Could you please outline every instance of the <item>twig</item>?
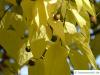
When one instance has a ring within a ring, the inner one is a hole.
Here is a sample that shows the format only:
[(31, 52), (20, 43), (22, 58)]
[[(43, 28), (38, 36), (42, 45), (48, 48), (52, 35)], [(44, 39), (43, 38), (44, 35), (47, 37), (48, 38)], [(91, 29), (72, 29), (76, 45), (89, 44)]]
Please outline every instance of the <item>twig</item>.
[(9, 10), (9, 8), (10, 10), (13, 5), (10, 5), (8, 9), (3, 12), (5, 13), (1, 16), (0, 21), (1, 23), (1, 21), (5, 15)]
[(100, 13), (99, 11), (96, 16), (98, 16)]

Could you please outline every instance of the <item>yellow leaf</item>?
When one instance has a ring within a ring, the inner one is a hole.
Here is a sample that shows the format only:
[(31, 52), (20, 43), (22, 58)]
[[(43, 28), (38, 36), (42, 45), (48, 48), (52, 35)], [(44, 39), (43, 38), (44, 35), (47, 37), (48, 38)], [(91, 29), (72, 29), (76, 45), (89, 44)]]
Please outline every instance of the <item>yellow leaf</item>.
[(32, 24), (29, 24), (28, 28), (29, 32), (29, 37), (28, 38), (31, 43), (31, 40), (35, 39), (34, 40), (36, 39), (36, 34), (38, 30), (38, 27), (35, 21), (34, 20)]
[(55, 22), (55, 21), (50, 20), (48, 21), (51, 26), (53, 29), (54, 35), (56, 35), (64, 41), (65, 41), (65, 37), (64, 30), (63, 23), (59, 21)]
[(49, 39), (53, 38), (52, 37), (52, 28), (51, 30), (50, 26), (46, 26), (46, 32)]
[(18, 56), (17, 61), (20, 66), (23, 66), (29, 59), (33, 57), (33, 56), (32, 52), (27, 52), (26, 49), (26, 44), (24, 44), (18, 53)]
[[(79, 50), (71, 50), (69, 54), (70, 60), (75, 70), (88, 70), (89, 68), (89, 62), (85, 55), (79, 52), (77, 51)], [(76, 59), (77, 59), (77, 60), (76, 61)]]
[(46, 43), (45, 39), (41, 38), (42, 39), (39, 39), (32, 41), (30, 45), (31, 47), (32, 52), (35, 58), (40, 58), (44, 52), (46, 48)]
[(47, 9), (49, 17), (52, 17), (54, 13), (55, 12), (57, 7), (56, 6), (57, 4), (56, 3), (50, 4), (48, 2)]
[(18, 52), (19, 50), (26, 41), (27, 39), (23, 37), (24, 35), (25, 30), (27, 26), (26, 25), (23, 19), (14, 13), (6, 13), (6, 14), (3, 19), (2, 23), (4, 28), (2, 29), (0, 29), (0, 45), (4, 47), (4, 48), (7, 52), (7, 54), (16, 60), (18, 59)]
[(72, 37), (74, 38), (78, 38), (78, 40), (82, 41), (80, 42), (85, 42), (86, 38), (83, 34), (79, 33), (77, 33)]
[(82, 47), (83, 50), (84, 48), (84, 51), (83, 51), (89, 60), (92, 65), (94, 69), (97, 69), (96, 61), (94, 56), (91, 50), (88, 46), (84, 44)]
[(77, 32), (75, 25), (73, 25), (73, 24), (69, 22), (65, 22), (65, 26), (67, 30), (67, 31), (69, 34), (73, 34)]
[(86, 40), (89, 44), (90, 40), (90, 18), (88, 12), (86, 10), (82, 9), (80, 13), (82, 16), (86, 21), (86, 25), (82, 28), (81, 27), (81, 32), (85, 37), (85, 42)]
[(36, 5), (36, 1), (26, 0), (22, 0), (21, 5), (23, 10), (23, 14), (25, 18), (26, 18), (29, 23), (33, 22), (31, 21), (35, 19), (35, 16), (37, 12), (35, 11), (37, 11), (36, 8), (37, 8)]
[(94, 9), (93, 9), (89, 0), (83, 0), (84, 6), (83, 6), (92, 16), (96, 16), (95, 15)]
[(29, 75), (45, 75), (45, 70), (44, 61), (45, 60), (40, 59), (36, 60), (34, 65), (33, 66), (29, 66), (29, 67), (28, 71)]
[(46, 25), (47, 23), (47, 18), (46, 11), (45, 7), (44, 2), (43, 0), (37, 0), (36, 4), (37, 4), (38, 11), (39, 15), (39, 21), (40, 25)]
[(90, 48), (88, 43), (87, 42), (83, 42), (77, 38), (74, 38), (74, 40), (75, 40), (77, 45), (82, 52), (86, 55), (89, 61), (95, 70), (96, 68), (97, 70), (97, 64), (96, 66), (95, 58)]
[(23, 11), (23, 16), (26, 20), (26, 24), (28, 25), (29, 33), (29, 38), (30, 42), (31, 40), (36, 38), (36, 34), (37, 26), (35, 19), (36, 13), (37, 15), (37, 10), (36, 1), (28, 0), (22, 0), (21, 4)]
[(65, 33), (65, 41), (67, 45), (70, 45), (72, 42), (72, 35), (68, 33)]
[(75, 0), (77, 7), (78, 11), (80, 12), (83, 6), (83, 1), (81, 0)]
[(68, 22), (72, 22), (70, 23), (76, 24), (76, 21), (74, 16), (72, 12), (68, 10), (66, 10), (66, 21)]
[(90, 42), (91, 49), (94, 49), (92, 50), (93, 52), (93, 53), (95, 56), (96, 58), (100, 53), (100, 47), (99, 43), (100, 39), (100, 34), (99, 34), (95, 36), (95, 39)]
[(62, 3), (61, 9), (61, 13), (63, 17), (63, 20), (65, 18), (67, 6), (67, 1), (63, 0)]
[(66, 58), (68, 53), (66, 49), (59, 44), (61, 43), (56, 42), (56, 43), (51, 45), (51, 48), (50, 46), (46, 53), (45, 58), (45, 69), (46, 75), (70, 75), (70, 71), (69, 66), (66, 60)]
[(36, 37), (39, 38), (45, 38), (46, 41), (49, 40), (46, 34), (46, 26), (42, 25), (39, 30), (39, 36)]
[(75, 17), (78, 24), (78, 26), (79, 24), (81, 28), (82, 27), (87, 24), (86, 23), (86, 22), (84, 18), (79, 14), (77, 10), (73, 9), (71, 9), (72, 12), (74, 16)]

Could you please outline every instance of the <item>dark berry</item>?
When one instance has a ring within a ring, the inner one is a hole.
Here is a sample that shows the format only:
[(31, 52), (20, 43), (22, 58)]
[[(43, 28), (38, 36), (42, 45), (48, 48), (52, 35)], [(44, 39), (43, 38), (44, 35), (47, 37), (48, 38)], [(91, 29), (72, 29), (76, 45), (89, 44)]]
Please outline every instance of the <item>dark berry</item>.
[(54, 20), (60, 20), (60, 14), (55, 14), (54, 16)]
[(19, 6), (21, 4), (22, 0), (16, 0), (16, 2)]
[(51, 41), (55, 42), (57, 40), (57, 36), (53, 35), (51, 39)]
[(31, 60), (30, 59), (28, 63), (30, 66), (34, 66), (35, 65), (35, 61)]
[(30, 52), (31, 51), (30, 46), (28, 46), (24, 49), (28, 52)]

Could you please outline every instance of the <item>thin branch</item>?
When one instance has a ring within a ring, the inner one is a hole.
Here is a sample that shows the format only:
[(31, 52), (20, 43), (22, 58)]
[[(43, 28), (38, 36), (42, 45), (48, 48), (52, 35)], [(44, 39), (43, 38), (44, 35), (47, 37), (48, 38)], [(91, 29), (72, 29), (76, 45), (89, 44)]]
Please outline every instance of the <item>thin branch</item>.
[(8, 9), (3, 12), (5, 13), (1, 16), (0, 21), (1, 23), (1, 21), (5, 15), (9, 10), (10, 9), (11, 9), (13, 5), (10, 5)]
[(98, 16), (100, 13), (99, 11), (96, 16)]

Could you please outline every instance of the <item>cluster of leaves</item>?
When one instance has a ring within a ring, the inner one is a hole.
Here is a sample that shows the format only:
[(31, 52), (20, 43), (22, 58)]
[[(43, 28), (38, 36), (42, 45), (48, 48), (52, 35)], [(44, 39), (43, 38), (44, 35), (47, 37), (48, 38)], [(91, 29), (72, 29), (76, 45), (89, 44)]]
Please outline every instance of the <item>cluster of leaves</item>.
[[(89, 15), (95, 17), (95, 11), (93, 3), (92, 2), (91, 4), (89, 0), (53, 0), (56, 2), (52, 2), (51, 0), (0, 0), (0, 45), (1, 45), (3, 49), (5, 49), (9, 57), (11, 57), (15, 60), (16, 64), (13, 64), (14, 70), (15, 71), (8, 71), (9, 68), (13, 69), (11, 64), (11, 66), (7, 69), (6, 67), (7, 72), (3, 75), (14, 75), (16, 70), (14, 69), (20, 69), (23, 65), (27, 64), (29, 67), (29, 75), (70, 75), (70, 67), (72, 64), (74, 69), (89, 69), (89, 64), (91, 64), (95, 70), (96, 69), (97, 69), (95, 61), (95, 59), (89, 46), (90, 34), (89, 30), (90, 28), (90, 20)], [(70, 62), (67, 61), (67, 59), (70, 59)], [(5, 70), (5, 67), (4, 68), (1, 70)]]

